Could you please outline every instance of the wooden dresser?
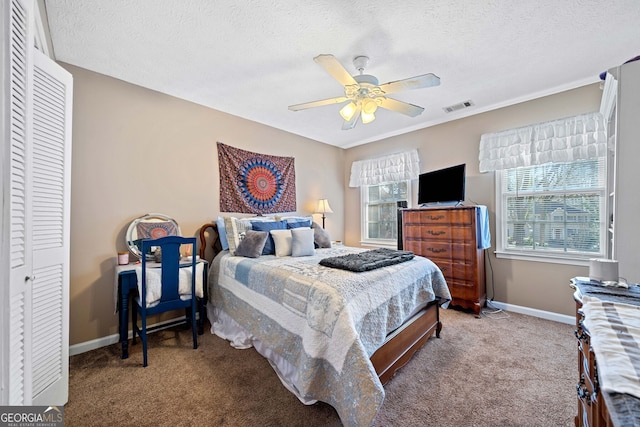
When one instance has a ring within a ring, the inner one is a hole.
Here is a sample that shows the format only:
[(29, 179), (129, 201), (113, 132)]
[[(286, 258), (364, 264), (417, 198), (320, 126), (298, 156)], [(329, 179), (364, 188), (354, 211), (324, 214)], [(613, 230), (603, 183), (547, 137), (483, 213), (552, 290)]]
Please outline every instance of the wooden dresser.
[(468, 309), (472, 309), (476, 315), (480, 314), (486, 299), (485, 282), (484, 249), (478, 249), (478, 242), (477, 211), (478, 207), (472, 206), (448, 207), (409, 209), (402, 209), (402, 235), (403, 249), (432, 260), (442, 271), (449, 287), (452, 297), (452, 304)]
[[(632, 286), (627, 289), (623, 288), (605, 287), (595, 284), (587, 278), (573, 278), (570, 285), (574, 292), (573, 296), (576, 303), (576, 326), (575, 333), (578, 343), (578, 374), (576, 387), (578, 408), (575, 423), (575, 427), (609, 427), (640, 426), (640, 398), (627, 393), (608, 392), (603, 389), (598, 370), (598, 361), (592, 343), (592, 334), (585, 326), (585, 315), (583, 309), (583, 296), (594, 297), (604, 302), (611, 303), (622, 303), (635, 306), (640, 306), (640, 287)], [(624, 326), (624, 322), (617, 319), (617, 326)], [(634, 345), (631, 341), (627, 340), (629, 347)], [(636, 371), (640, 371), (640, 366), (636, 366)], [(635, 381), (630, 377), (628, 381)]]
[(581, 299), (574, 294), (574, 298), (576, 302), (576, 329), (574, 332), (578, 342), (578, 377), (579, 381), (576, 387), (578, 402), (578, 413), (575, 419), (575, 427), (587, 427), (594, 426), (605, 427), (612, 426), (612, 424), (603, 395), (599, 389), (599, 383), (597, 371), (597, 367), (595, 355), (590, 343), (591, 338), (589, 332), (584, 328), (583, 323), (584, 318), (581, 311), (582, 305)]

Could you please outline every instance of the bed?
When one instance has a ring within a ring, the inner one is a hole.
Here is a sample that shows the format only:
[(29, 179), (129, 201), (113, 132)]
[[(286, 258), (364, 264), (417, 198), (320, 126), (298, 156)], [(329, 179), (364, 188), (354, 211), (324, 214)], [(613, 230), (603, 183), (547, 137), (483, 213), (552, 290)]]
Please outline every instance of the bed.
[(319, 260), (365, 250), (341, 246), (316, 249), (316, 255), (300, 257), (267, 255), (256, 258), (233, 256), (222, 249), (216, 223), (202, 225), (200, 232), (200, 256), (209, 262), (209, 272), (207, 314), (212, 325), (212, 333), (229, 340), (234, 347), (243, 348), (253, 347), (267, 359), (285, 386), (305, 404), (322, 401), (334, 406), (344, 425), (367, 426), (373, 421), (384, 399), (384, 385), (432, 335), (439, 336), (441, 328), (439, 308), (448, 304), (450, 294), (441, 271), (430, 260), (417, 256), (406, 262), (360, 273), (321, 266)]

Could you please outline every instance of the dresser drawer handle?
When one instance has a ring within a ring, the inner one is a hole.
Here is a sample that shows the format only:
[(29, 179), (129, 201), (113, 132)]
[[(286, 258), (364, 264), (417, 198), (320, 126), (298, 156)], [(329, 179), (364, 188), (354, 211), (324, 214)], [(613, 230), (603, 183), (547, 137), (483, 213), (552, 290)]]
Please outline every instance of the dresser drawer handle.
[(444, 231), (435, 231), (429, 230), (427, 233), (433, 236), (438, 236), (442, 235), (447, 233)]
[(427, 218), (431, 220), (440, 220), (444, 218), (444, 215), (439, 215), (435, 216), (431, 215), (428, 215)]
[(427, 251), (434, 253), (440, 253), (447, 252), (447, 249), (443, 249), (427, 248)]

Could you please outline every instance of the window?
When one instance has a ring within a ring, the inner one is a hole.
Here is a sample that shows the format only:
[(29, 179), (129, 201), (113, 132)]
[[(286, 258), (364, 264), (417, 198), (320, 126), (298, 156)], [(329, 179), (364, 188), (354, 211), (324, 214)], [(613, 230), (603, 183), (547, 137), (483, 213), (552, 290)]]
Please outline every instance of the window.
[(607, 199), (605, 158), (599, 158), (565, 163), (549, 163), (536, 166), (515, 168), (496, 171), (496, 200), (497, 248), (498, 256), (522, 256), (528, 258), (543, 257), (548, 261), (584, 260), (590, 258), (605, 256), (607, 235), (606, 206)]
[(371, 185), (365, 185), (361, 186), (362, 214), (362, 242), (383, 246), (387, 245), (396, 247), (397, 241), (397, 201), (406, 201), (410, 206), (410, 180)]

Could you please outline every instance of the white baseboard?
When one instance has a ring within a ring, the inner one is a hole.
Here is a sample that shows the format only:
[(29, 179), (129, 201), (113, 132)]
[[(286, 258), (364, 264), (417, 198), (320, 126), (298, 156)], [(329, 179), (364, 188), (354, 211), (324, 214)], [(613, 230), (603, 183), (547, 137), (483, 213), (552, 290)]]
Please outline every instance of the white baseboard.
[[(118, 334), (113, 334), (108, 336), (72, 345), (69, 348), (69, 356), (73, 356), (79, 354), (96, 349), (113, 344), (118, 343), (120, 338)], [(181, 316), (176, 318), (156, 323), (152, 325), (148, 325), (148, 328), (158, 328), (149, 333), (151, 333), (162, 329), (162, 325), (168, 324), (180, 320), (185, 319), (185, 316)], [(128, 330), (128, 339), (132, 339), (132, 331)]]
[(517, 313), (528, 315), (535, 317), (567, 324), (575, 325), (576, 321), (575, 316), (571, 316), (527, 307), (504, 303), (496, 301), (491, 301), (490, 304), (496, 308)]

